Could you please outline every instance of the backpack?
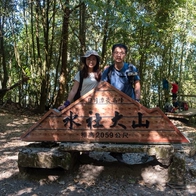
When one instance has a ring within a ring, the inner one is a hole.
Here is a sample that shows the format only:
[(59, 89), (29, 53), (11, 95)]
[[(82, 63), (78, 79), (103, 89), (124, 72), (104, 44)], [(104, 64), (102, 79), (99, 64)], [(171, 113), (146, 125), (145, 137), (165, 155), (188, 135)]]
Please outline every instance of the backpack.
[(80, 74), (80, 81), (79, 86), (77, 92), (74, 97), (73, 100), (74, 98), (74, 102), (75, 101), (81, 97), (80, 91), (81, 91), (83, 81), (82, 72), (81, 70), (79, 74)]
[(164, 107), (164, 111), (167, 112), (172, 112), (173, 108), (173, 106), (169, 103), (167, 102)]
[(189, 108), (188, 102), (184, 101), (183, 100), (181, 107), (182, 105), (182, 109), (185, 111), (187, 111)]
[[(127, 71), (128, 69), (127, 76), (128, 77), (130, 84), (132, 84), (133, 86), (134, 82), (134, 76), (138, 75), (138, 73), (133, 71), (133, 64), (130, 63), (128, 66)], [(111, 80), (110, 80), (112, 69), (114, 68), (114, 64), (113, 64), (109, 66), (107, 74), (108, 83), (111, 83)]]

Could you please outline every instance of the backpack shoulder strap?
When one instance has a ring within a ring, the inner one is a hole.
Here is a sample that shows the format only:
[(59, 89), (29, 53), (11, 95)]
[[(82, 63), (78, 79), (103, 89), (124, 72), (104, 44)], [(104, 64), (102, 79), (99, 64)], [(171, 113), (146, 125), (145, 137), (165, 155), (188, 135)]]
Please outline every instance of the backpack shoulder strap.
[(107, 77), (108, 83), (111, 83), (110, 76), (111, 78), (111, 72), (114, 67), (113, 63), (112, 66), (111, 64), (108, 68)]
[[(111, 83), (111, 80), (110, 80), (112, 69), (114, 68), (114, 64), (113, 64), (111, 65), (110, 65), (108, 69), (107, 76), (108, 83)], [(130, 63), (130, 65), (129, 63), (126, 69), (126, 70), (130, 69), (128, 70), (133, 71), (133, 64)]]
[(80, 93), (82, 87), (83, 79), (82, 75), (82, 71), (80, 71), (79, 74), (80, 77), (79, 86), (75, 95), (73, 99), (75, 101), (80, 98), (81, 94)]
[(78, 91), (81, 91), (82, 86), (83, 82), (82, 71), (80, 71), (80, 83), (78, 89)]
[(127, 70), (128, 69), (130, 70), (133, 71), (134, 65), (130, 63), (129, 62)]
[[(112, 70), (114, 67), (113, 63), (112, 65), (110, 65), (108, 69), (107, 76), (108, 83), (111, 83), (111, 80), (110, 79)], [(134, 65), (130, 63), (128, 64), (127, 65), (126, 70), (131, 71), (129, 72), (134, 72), (135, 74), (134, 69)], [(129, 77), (128, 74), (127, 77)]]

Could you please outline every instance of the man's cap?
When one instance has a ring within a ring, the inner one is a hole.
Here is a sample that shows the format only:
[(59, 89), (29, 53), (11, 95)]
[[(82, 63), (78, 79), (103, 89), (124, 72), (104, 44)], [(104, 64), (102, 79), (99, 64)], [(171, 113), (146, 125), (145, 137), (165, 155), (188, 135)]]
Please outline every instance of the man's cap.
[(98, 53), (94, 50), (88, 50), (85, 54), (84, 56), (81, 56), (81, 60), (85, 65), (85, 60), (86, 58), (91, 56), (92, 55), (96, 56), (98, 59), (100, 63), (101, 58)]

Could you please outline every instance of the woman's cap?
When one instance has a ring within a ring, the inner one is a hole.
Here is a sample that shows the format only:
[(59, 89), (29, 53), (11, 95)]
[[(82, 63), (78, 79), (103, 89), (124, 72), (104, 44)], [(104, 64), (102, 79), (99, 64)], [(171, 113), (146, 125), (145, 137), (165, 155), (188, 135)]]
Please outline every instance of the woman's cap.
[(100, 62), (101, 58), (98, 53), (94, 50), (88, 50), (85, 54), (84, 56), (81, 56), (81, 60), (85, 65), (85, 60), (86, 58), (91, 56), (92, 55), (93, 55), (97, 57), (99, 62)]

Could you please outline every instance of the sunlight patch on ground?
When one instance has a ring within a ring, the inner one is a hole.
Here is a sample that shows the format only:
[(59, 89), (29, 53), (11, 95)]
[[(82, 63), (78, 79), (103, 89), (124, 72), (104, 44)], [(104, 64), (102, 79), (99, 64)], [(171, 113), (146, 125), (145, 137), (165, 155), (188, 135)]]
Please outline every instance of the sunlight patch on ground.
[(23, 119), (16, 119), (12, 122), (17, 125), (19, 124), (23, 124), (24, 125), (25, 124), (29, 124), (31, 120), (30, 120), (26, 117)]
[(193, 183), (186, 186), (188, 187), (186, 187), (188, 192), (191, 194), (195, 194), (196, 192), (196, 181), (195, 179), (195, 183)]
[(18, 156), (10, 156), (10, 155), (5, 159), (9, 160), (18, 161)]
[[(2, 180), (10, 178), (13, 174), (13, 172), (12, 170), (10, 173), (10, 169), (9, 171), (6, 171), (2, 173), (4, 174), (0, 175), (0, 180)], [(18, 173), (16, 172), (14, 172), (14, 173)], [(3, 175), (3, 177), (1, 176)]]
[(25, 188), (21, 190), (20, 190), (15, 194), (18, 195), (26, 195), (28, 193), (32, 193), (32, 189), (34, 188)]
[(80, 168), (80, 172), (79, 173), (74, 180), (76, 183), (83, 184), (87, 184), (89, 186), (94, 185), (97, 178), (101, 173), (104, 169), (104, 166), (99, 166), (95, 167), (92, 165), (88, 165), (84, 167), (86, 168), (84, 170), (83, 166)]

